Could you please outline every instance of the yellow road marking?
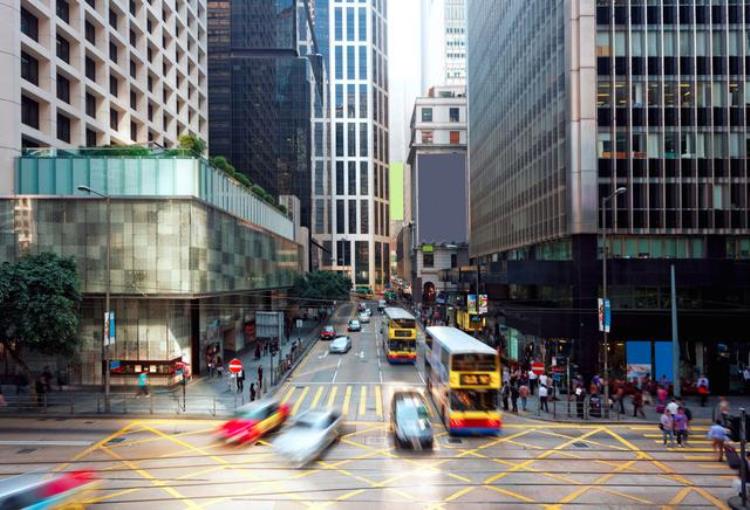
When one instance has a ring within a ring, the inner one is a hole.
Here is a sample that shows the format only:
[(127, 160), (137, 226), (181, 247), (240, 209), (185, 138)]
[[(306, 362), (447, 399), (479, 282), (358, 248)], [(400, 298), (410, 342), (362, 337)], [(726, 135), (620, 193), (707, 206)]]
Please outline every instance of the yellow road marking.
[(359, 414), (360, 415), (362, 415), (366, 414), (366, 406), (367, 388), (366, 386), (362, 386), (360, 390)]
[(291, 397), (293, 394), (295, 390), (295, 387), (291, 387), (288, 392), (281, 401), (282, 404), (286, 403)]
[(343, 495), (337, 498), (336, 497), (337, 501), (343, 501), (361, 493), (365, 492), (365, 489), (359, 489)]
[(53, 469), (53, 472), (58, 472), (63, 470), (75, 462), (92, 452), (100, 448), (105, 444), (123, 434), (135, 425), (136, 421), (132, 421), (115, 432), (80, 452), (76, 455), (68, 462), (62, 464)]
[(443, 502), (449, 502), (461, 497), (467, 494), (475, 489), (475, 487), (466, 487), (457, 491), (445, 498), (444, 498)]
[(207, 456), (220, 464), (227, 465), (231, 464), (228, 460), (218, 456), (209, 454), (205, 449), (196, 446), (169, 435), (157, 429), (141, 423), (142, 428), (165, 439), (170, 441), (177, 445), (200, 454)]
[(309, 391), (309, 386), (306, 386), (303, 390), (301, 396), (298, 397), (292, 409), (291, 414), (293, 415), (297, 414), (297, 413), (301, 406), (306, 396)]
[(321, 399), (324, 388), (323, 386), (320, 386), (317, 391), (314, 397), (310, 407), (315, 408), (318, 404), (319, 400)]
[(328, 408), (332, 408), (338, 389), (338, 387), (334, 386), (333, 386), (330, 393), (328, 398), (327, 405)]
[(382, 396), (382, 391), (380, 385), (376, 385), (375, 388), (375, 395), (376, 415), (380, 417), (384, 416), (383, 415)]
[(462, 481), (466, 483), (471, 483), (471, 479), (467, 477), (462, 476), (454, 473), (448, 473), (448, 477), (449, 476), (452, 478)]
[(532, 503), (535, 501), (530, 498), (512, 491), (500, 488), (495, 486), (489, 485), (484, 485), (483, 487), (494, 491), (500, 494), (507, 495), (525, 502)]
[(349, 411), (349, 406), (351, 398), (352, 391), (352, 387), (348, 385), (345, 391), (345, 395), (343, 404), (342, 409), (342, 413), (343, 415), (347, 415)]

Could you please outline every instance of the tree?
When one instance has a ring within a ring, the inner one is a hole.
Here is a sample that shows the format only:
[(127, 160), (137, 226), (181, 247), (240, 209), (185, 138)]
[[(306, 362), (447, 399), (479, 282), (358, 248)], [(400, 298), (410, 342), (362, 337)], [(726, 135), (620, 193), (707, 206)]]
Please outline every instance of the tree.
[(179, 148), (189, 151), (191, 155), (197, 157), (201, 157), (204, 153), (206, 149), (206, 145), (205, 141), (198, 136), (192, 134), (184, 133), (179, 138)]
[(53, 253), (42, 253), (37, 255), (28, 255), (13, 263), (7, 262), (0, 264), (0, 343), (31, 380), (31, 372), (23, 357), (26, 351), (34, 351), (50, 355), (73, 355), (79, 344), (79, 313), (81, 301), (80, 282), (75, 262), (72, 258), (61, 257)]
[(310, 304), (322, 304), (336, 300), (348, 300), (351, 287), (351, 281), (349, 277), (341, 273), (326, 271), (316, 271), (299, 276), (295, 282), (292, 293), (299, 301), (314, 301)]

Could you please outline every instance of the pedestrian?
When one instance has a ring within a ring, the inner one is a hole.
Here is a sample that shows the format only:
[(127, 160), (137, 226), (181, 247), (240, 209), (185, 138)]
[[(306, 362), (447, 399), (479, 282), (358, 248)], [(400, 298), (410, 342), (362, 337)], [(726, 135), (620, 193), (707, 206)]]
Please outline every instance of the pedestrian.
[(728, 433), (728, 429), (724, 427), (724, 426), (718, 418), (710, 428), (707, 434), (707, 438), (712, 442), (713, 451), (718, 454), (717, 462), (722, 462), (723, 460), (724, 446), (725, 442), (729, 440)]
[(149, 390), (149, 381), (148, 374), (144, 371), (139, 374), (137, 382), (138, 388), (136, 395), (138, 399), (141, 395), (148, 396), (150, 395)]
[(250, 399), (251, 402), (255, 400), (256, 394), (255, 384), (253, 383), (252, 382), (249, 389)]
[(582, 385), (578, 384), (575, 390), (575, 397), (576, 403), (577, 415), (580, 419), (584, 419), (584, 411), (585, 391)]
[(540, 386), (545, 385), (543, 386), (548, 386), (549, 384), (549, 378), (546, 373), (543, 372), (539, 377), (539, 381), (538, 382)]
[(670, 404), (667, 404), (666, 408), (672, 416), (674, 416), (678, 413), (679, 406), (674, 398), (672, 398), (669, 403)]
[(217, 373), (219, 378), (222, 378), (224, 374), (224, 369), (222, 357), (218, 354), (216, 357), (216, 367)]
[(263, 388), (263, 369), (262, 365), (258, 365), (258, 388), (260, 392)]
[(45, 387), (43, 378), (40, 376), (36, 378), (34, 386), (36, 397), (37, 405), (42, 406), (43, 401), (45, 393)]
[(532, 370), (529, 370), (528, 374), (529, 386), (529, 392), (532, 397), (534, 394), (535, 388), (538, 382), (538, 377), (536, 373)]
[(519, 387), (519, 394), (521, 401), (521, 407), (522, 411), (526, 412), (527, 406), (528, 397), (530, 393), (530, 387), (524, 384)]
[(507, 412), (509, 409), (509, 402), (508, 402), (510, 394), (510, 386), (509, 381), (504, 383), (501, 392), (501, 396), (502, 400), (503, 410)]
[(510, 391), (511, 395), (512, 413), (518, 414), (518, 403), (519, 393), (518, 382), (512, 378), (511, 383), (511, 389)]
[(42, 380), (45, 387), (45, 392), (49, 393), (52, 389), (51, 381), (53, 376), (51, 372), (49, 366), (45, 366), (42, 373)]
[(710, 391), (709, 382), (708, 378), (702, 373), (697, 382), (697, 390), (700, 396), (701, 400), (701, 407), (705, 407), (707, 402)]
[(255, 358), (256, 360), (260, 359), (261, 355), (261, 353), (260, 344), (256, 342), (255, 351)]
[(661, 410), (658, 410), (658, 407), (662, 407), (666, 406), (667, 402), (668, 393), (666, 389), (659, 385), (656, 391), (657, 401), (657, 412), (661, 412)]
[(682, 399), (678, 403), (684, 410), (685, 415), (687, 419), (687, 425), (688, 425), (686, 434), (684, 439), (685, 444), (687, 444), (689, 434), (692, 420), (693, 417), (692, 412), (686, 405)]
[(539, 393), (538, 391), (540, 406), (540, 410), (542, 409), (549, 414), (548, 403), (548, 387), (544, 384), (539, 385)]
[(237, 386), (238, 392), (242, 393), (244, 390), (244, 386), (245, 374), (244, 369), (240, 369), (240, 370), (237, 374)]
[(742, 372), (742, 376), (744, 384), (744, 389), (746, 394), (750, 394), (750, 365), (746, 365)]
[(686, 447), (686, 440), (688, 428), (687, 416), (685, 415), (684, 408), (678, 406), (678, 412), (673, 418), (674, 426), (674, 430), (677, 442), (680, 447)]
[(666, 447), (667, 443), (668, 438), (669, 440), (669, 446), (672, 447), (674, 446), (674, 437), (673, 433), (674, 425), (672, 414), (665, 408), (663, 412), (660, 417), (659, 428), (662, 431), (663, 443)]
[(622, 384), (618, 384), (616, 388), (614, 399), (619, 408), (619, 414), (626, 414), (625, 407), (624, 408), (625, 393)]
[(643, 408), (643, 392), (637, 389), (632, 396), (633, 412), (633, 416), (636, 417), (640, 414), (641, 417), (645, 418), (645, 414)]
[(726, 398), (727, 397), (721, 396), (718, 404), (715, 419), (719, 419), (725, 427), (729, 425), (730, 404)]

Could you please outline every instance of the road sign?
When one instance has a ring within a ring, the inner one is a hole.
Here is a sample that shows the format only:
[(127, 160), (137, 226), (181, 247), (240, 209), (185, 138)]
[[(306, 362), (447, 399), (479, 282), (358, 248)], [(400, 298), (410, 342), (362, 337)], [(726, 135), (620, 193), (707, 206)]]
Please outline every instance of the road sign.
[(239, 373), (242, 369), (243, 368), (242, 363), (239, 359), (235, 358), (229, 362), (229, 371), (234, 374), (235, 374)]
[(531, 371), (537, 375), (541, 375), (544, 371), (544, 364), (541, 362), (533, 362), (531, 365)]

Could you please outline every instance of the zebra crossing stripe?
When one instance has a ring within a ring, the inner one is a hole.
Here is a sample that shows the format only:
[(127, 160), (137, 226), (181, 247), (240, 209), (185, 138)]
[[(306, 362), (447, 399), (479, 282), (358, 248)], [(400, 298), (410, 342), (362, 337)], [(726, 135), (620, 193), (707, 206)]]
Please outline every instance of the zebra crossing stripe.
[(361, 386), (360, 393), (359, 411), (359, 415), (365, 415), (366, 413), (366, 405), (367, 391), (367, 387), (365, 386)]
[(283, 404), (287, 402), (291, 397), (294, 392), (295, 388), (296, 387), (291, 387), (290, 389), (281, 402)]
[(380, 417), (384, 416), (383, 415), (382, 402), (382, 391), (379, 385), (374, 387), (375, 397), (376, 415)]
[(312, 402), (310, 407), (313, 408), (317, 407), (318, 404), (321, 398), (324, 388), (323, 386), (320, 386), (317, 391)]
[(344, 400), (342, 410), (342, 414), (347, 415), (349, 411), (349, 406), (351, 398), (352, 391), (352, 387), (351, 386), (347, 386), (345, 392)]
[(334, 403), (338, 388), (337, 386), (333, 386), (331, 389), (327, 403), (327, 408), (332, 408)]
[(301, 395), (296, 401), (293, 407), (291, 415), (296, 415), (298, 411), (306, 396), (309, 391), (309, 387), (307, 385), (303, 390)]

